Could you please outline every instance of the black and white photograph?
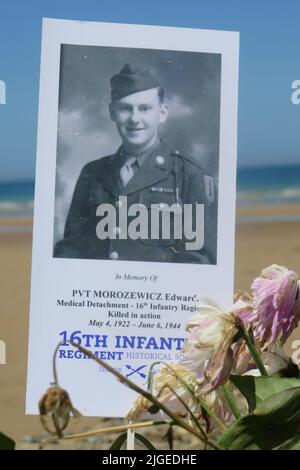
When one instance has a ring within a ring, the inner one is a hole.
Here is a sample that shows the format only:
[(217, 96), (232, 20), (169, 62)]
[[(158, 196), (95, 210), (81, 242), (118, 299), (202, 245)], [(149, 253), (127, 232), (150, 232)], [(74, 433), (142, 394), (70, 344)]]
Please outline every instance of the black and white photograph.
[(177, 263), (217, 264), (217, 237), (221, 63), (221, 54), (214, 53), (74, 45), (63, 45), (61, 47), (60, 65), (54, 239), (53, 257), (62, 258), (99, 259)]

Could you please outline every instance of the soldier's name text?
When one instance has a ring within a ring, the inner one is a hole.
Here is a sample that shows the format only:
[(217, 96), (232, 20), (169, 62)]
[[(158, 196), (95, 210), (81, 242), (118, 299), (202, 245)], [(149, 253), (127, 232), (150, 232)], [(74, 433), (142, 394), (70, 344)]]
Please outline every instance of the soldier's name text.
[(72, 289), (72, 298), (92, 298), (107, 299), (142, 300), (147, 300), (159, 301), (161, 300), (179, 302), (177, 301), (190, 302), (199, 302), (198, 296), (196, 294), (192, 295), (183, 295), (171, 292), (143, 291), (112, 290), (103, 290), (81, 289)]

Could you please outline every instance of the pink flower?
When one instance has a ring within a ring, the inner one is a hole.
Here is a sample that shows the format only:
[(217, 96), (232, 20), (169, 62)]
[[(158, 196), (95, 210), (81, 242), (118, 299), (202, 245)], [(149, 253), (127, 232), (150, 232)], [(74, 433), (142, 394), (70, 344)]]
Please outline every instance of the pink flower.
[(278, 265), (272, 265), (263, 270), (260, 276), (254, 280), (251, 287), (253, 292), (253, 301), (256, 319), (254, 321), (254, 327), (253, 332), (255, 339), (258, 339), (264, 350), (274, 344), (278, 338), (283, 344), (298, 324), (300, 317), (299, 279), (296, 273)]

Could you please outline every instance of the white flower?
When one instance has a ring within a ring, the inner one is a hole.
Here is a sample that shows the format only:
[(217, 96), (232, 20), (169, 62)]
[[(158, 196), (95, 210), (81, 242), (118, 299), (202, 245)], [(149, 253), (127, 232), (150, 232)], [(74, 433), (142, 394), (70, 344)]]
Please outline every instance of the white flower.
[(194, 372), (200, 380), (203, 387), (202, 390), (205, 393), (213, 390), (227, 381), (233, 366), (233, 355), (231, 346), (239, 338), (239, 328), (241, 324), (238, 314), (245, 307), (246, 303), (240, 300), (233, 305), (229, 312), (222, 311), (218, 305), (214, 302), (206, 299), (206, 303), (199, 306), (198, 311), (193, 317), (188, 320), (186, 328), (190, 335), (187, 340), (185, 349), (186, 359), (181, 363)]

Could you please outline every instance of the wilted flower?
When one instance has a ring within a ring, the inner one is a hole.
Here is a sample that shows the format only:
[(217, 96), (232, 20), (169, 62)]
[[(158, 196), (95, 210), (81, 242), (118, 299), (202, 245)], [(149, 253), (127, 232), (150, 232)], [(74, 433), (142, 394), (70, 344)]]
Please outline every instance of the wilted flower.
[[(206, 394), (201, 397), (206, 404), (220, 420), (224, 423), (229, 423), (232, 419), (232, 413), (229, 407), (223, 391), (221, 387)], [(214, 431), (218, 427), (216, 422), (209, 418), (210, 432)]]
[(187, 410), (178, 399), (178, 397), (194, 412), (197, 407), (197, 403), (194, 398), (199, 392), (199, 386), (195, 374), (179, 363), (180, 364), (171, 364), (170, 367), (163, 367), (158, 373), (154, 375), (154, 381), (153, 386), (155, 394), (158, 397), (159, 401), (163, 403), (178, 416), (183, 417), (187, 416)]
[[(199, 386), (195, 375), (180, 364), (170, 364), (170, 367), (163, 367), (160, 371), (153, 375), (152, 394), (163, 404), (180, 417), (187, 417), (188, 411), (180, 401), (178, 397), (194, 412), (197, 405), (195, 398), (194, 398), (199, 390)], [(159, 411), (153, 404), (143, 396), (139, 396), (133, 405), (127, 416), (132, 420), (135, 420), (146, 412), (149, 413), (156, 413)]]
[(253, 305), (253, 298), (248, 292), (244, 291), (239, 291), (235, 294), (234, 299), (235, 303), (234, 304), (234, 313), (242, 320), (243, 324), (247, 327), (251, 326), (252, 322), (255, 320), (256, 316)]
[(278, 338), (283, 344), (298, 324), (300, 317), (300, 310), (299, 281), (296, 273), (285, 268), (274, 264), (263, 270), (260, 277), (256, 278), (251, 286), (253, 293), (253, 299), (256, 318), (255, 317), (253, 333), (255, 338), (259, 340), (264, 350), (274, 344)]
[[(201, 397), (202, 401), (218, 416), (221, 421), (228, 421), (232, 416), (226, 400), (221, 389), (215, 390), (204, 395), (200, 395), (201, 391), (195, 374), (187, 369), (180, 364), (172, 364), (168, 367), (164, 367), (157, 373), (153, 375), (152, 393), (163, 404), (180, 418), (185, 418), (189, 417), (189, 413), (187, 409), (181, 401), (185, 403), (189, 410), (202, 421), (202, 424), (207, 426), (207, 432), (212, 431), (218, 426), (203, 409), (198, 399)], [(127, 416), (132, 421), (149, 418), (149, 414), (156, 414), (159, 410), (153, 403), (140, 395), (135, 401)], [(165, 414), (160, 410), (162, 416)]]
[[(195, 397), (199, 391), (199, 386), (195, 375), (180, 364), (172, 364), (168, 367), (163, 367), (160, 371), (153, 375), (152, 389), (152, 394), (163, 404), (179, 417), (183, 418), (187, 416), (188, 412), (184, 405), (179, 401), (182, 400), (186, 404), (188, 408), (195, 412), (198, 405)], [(153, 404), (143, 396), (139, 396), (133, 405), (127, 416), (132, 420), (136, 420), (138, 418), (144, 417), (144, 413), (156, 413), (159, 411)]]
[(253, 359), (248, 347), (245, 341), (243, 341), (236, 343), (233, 347), (233, 353), (235, 365), (234, 364), (234, 369), (233, 373), (237, 375), (242, 375), (247, 371), (252, 368), (253, 368), (253, 362), (252, 364)]
[(155, 413), (159, 411), (153, 405), (153, 403), (140, 394), (137, 399), (134, 402), (131, 409), (129, 411), (127, 415), (127, 417), (131, 421), (135, 421), (139, 418), (140, 419), (146, 418), (145, 414), (150, 413), (150, 414)]
[(201, 383), (203, 393), (209, 392), (215, 389), (220, 385), (226, 382), (231, 372), (233, 365), (233, 359), (232, 344), (239, 339), (240, 333), (241, 322), (239, 318), (239, 312), (246, 308), (246, 303), (240, 300), (233, 305), (229, 312), (222, 311), (219, 306), (210, 300), (205, 304), (198, 306), (198, 312), (192, 318), (188, 320), (186, 328), (190, 336), (187, 340), (185, 350), (186, 358), (182, 363), (189, 369), (195, 372)]
[[(70, 399), (68, 392), (57, 386), (51, 386), (46, 392), (39, 401), (39, 405), (40, 419), (43, 426), (45, 430), (51, 434), (56, 434), (60, 437), (63, 430), (67, 427), (71, 413), (76, 420), (80, 415), (79, 411), (74, 408)], [(49, 427), (47, 418), (49, 415), (52, 419), (54, 428), (52, 431)]]

